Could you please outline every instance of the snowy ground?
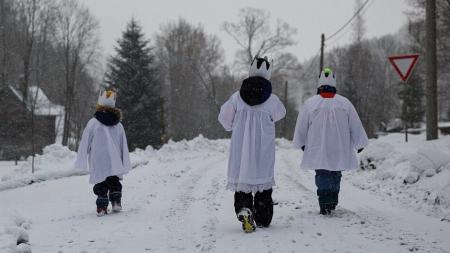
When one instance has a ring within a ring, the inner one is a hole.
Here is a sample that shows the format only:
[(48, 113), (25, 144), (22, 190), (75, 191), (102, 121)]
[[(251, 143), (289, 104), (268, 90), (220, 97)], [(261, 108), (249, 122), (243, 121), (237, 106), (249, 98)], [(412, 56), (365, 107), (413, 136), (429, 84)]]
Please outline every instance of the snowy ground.
[[(74, 155), (61, 147), (53, 146), (46, 155), (37, 158), (37, 176), (28, 175), (27, 164), (16, 170), (13, 175), (3, 175), (0, 185), (0, 235), (0, 252), (128, 252), (450, 252), (450, 223), (446, 219), (449, 209), (450, 166), (444, 161), (449, 153), (450, 138), (444, 138), (427, 146), (427, 150), (434, 148), (442, 152), (431, 163), (436, 167), (433, 176), (424, 160), (414, 160), (420, 147), (424, 146), (423, 136), (417, 136), (406, 146), (399, 135), (390, 135), (371, 142), (372, 147), (361, 155), (366, 167), (377, 167), (344, 174), (339, 208), (332, 217), (324, 217), (318, 214), (313, 173), (298, 170), (301, 152), (290, 148), (290, 143), (283, 140), (277, 141), (276, 179), (278, 186), (274, 189), (275, 211), (272, 226), (247, 235), (243, 233), (235, 217), (233, 207), (233, 193), (225, 190), (225, 180), (229, 140), (210, 141), (200, 137), (188, 142), (170, 143), (158, 151), (150, 149), (133, 152), (132, 157), (134, 169), (124, 180), (124, 212), (99, 218), (95, 214), (95, 199), (85, 173), (73, 171), (69, 167)], [(404, 179), (414, 172), (418, 177), (416, 182), (404, 183)], [(441, 200), (437, 203), (424, 197), (427, 192)], [(22, 243), (17, 247), (17, 239)], [(425, 171), (421, 166), (427, 166)]]

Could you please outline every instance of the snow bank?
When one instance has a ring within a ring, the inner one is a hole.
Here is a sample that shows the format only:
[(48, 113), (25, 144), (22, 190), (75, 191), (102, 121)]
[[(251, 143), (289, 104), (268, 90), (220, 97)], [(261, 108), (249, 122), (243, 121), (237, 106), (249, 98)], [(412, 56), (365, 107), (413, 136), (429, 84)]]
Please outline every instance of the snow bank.
[(163, 154), (167, 153), (192, 151), (195, 152), (207, 150), (211, 151), (222, 152), (228, 151), (230, 141), (227, 139), (211, 140), (206, 138), (202, 135), (199, 136), (191, 140), (183, 140), (176, 142), (171, 140), (161, 148), (158, 152), (159, 153)]
[(448, 215), (450, 210), (450, 137), (443, 137), (439, 140), (426, 142), (424, 135), (410, 136), (410, 143), (404, 143), (402, 134), (392, 134), (383, 137), (377, 140), (371, 140), (369, 145), (366, 150), (361, 153), (361, 170), (356, 172), (353, 177), (349, 178), (353, 184), (361, 188), (370, 190), (384, 194), (396, 199), (402, 203), (430, 214), (441, 215)]
[(3, 224), (3, 228), (0, 228), (0, 252), (11, 253), (31, 253), (31, 246), (29, 243), (29, 235), (28, 231), (31, 226), (31, 222), (20, 215), (16, 212), (15, 214), (8, 217), (2, 217), (0, 223)]
[(73, 164), (75, 159), (76, 153), (59, 144), (53, 144), (44, 148), (42, 155), (36, 155), (35, 160), (35, 172), (32, 174), (32, 157), (29, 157), (25, 163), (23, 164), (11, 174), (2, 177), (0, 183), (0, 190), (15, 188), (26, 185), (51, 179), (56, 179), (70, 176), (87, 174), (87, 171), (75, 170)]
[[(53, 144), (44, 148), (42, 155), (36, 155), (35, 160), (35, 172), (32, 174), (32, 162), (31, 157), (11, 173), (1, 177), (0, 182), (0, 191), (24, 186), (43, 181), (73, 176), (87, 175), (89, 171), (75, 169), (74, 164), (76, 153), (59, 144)], [(201, 135), (191, 140), (183, 140), (178, 142), (170, 141), (160, 149), (156, 150), (149, 146), (144, 150), (139, 148), (130, 153), (130, 157), (133, 169), (146, 165), (154, 158), (160, 162), (168, 161), (177, 157), (177, 154), (182, 155), (188, 159), (191, 157), (197, 157), (203, 154), (202, 151), (209, 151), (224, 152), (228, 151), (229, 145), (229, 140), (209, 140)]]
[[(445, 215), (450, 218), (450, 136), (445, 136), (436, 141), (426, 142), (424, 135), (410, 135), (410, 142), (405, 143), (403, 134), (390, 134), (375, 140), (370, 140), (370, 145), (360, 155), (362, 169), (354, 172), (352, 176), (344, 177), (344, 179), (364, 190), (369, 190), (390, 198), (412, 207), (431, 214)], [(165, 164), (171, 164), (176, 163), (183, 166), (190, 160), (202, 157), (207, 158), (218, 153), (227, 153), (229, 149), (230, 139), (209, 140), (201, 135), (191, 140), (170, 141), (160, 149), (156, 150), (149, 146), (145, 149), (138, 149), (130, 154), (133, 168), (163, 168)], [(43, 154), (35, 157), (35, 173), (31, 174), (31, 162), (30, 158), (11, 174), (2, 177), (0, 183), (0, 190), (20, 187), (37, 182), (66, 177), (87, 174), (87, 171), (80, 171), (73, 168), (76, 153), (58, 144), (54, 144), (45, 148)], [(292, 143), (285, 139), (276, 139), (276, 146), (277, 152), (284, 152), (292, 149)], [(189, 167), (182, 170), (189, 170)]]

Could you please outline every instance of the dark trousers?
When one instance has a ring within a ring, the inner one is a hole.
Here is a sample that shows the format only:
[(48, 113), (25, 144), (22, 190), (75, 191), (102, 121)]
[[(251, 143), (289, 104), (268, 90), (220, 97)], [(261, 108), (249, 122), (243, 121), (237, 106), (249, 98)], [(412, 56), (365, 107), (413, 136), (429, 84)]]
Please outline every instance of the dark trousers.
[(120, 180), (118, 176), (111, 176), (106, 178), (106, 180), (100, 183), (94, 185), (93, 189), (94, 195), (95, 193), (98, 197), (96, 203), (98, 207), (102, 208), (106, 208), (108, 205), (108, 194), (109, 196), (109, 200), (112, 201), (116, 201), (120, 203), (121, 194), (122, 190), (122, 186), (120, 182)]
[(248, 208), (253, 212), (255, 221), (257, 225), (265, 226), (269, 226), (271, 222), (273, 214), (273, 210), (272, 189), (268, 189), (261, 192), (256, 192), (253, 198), (252, 193), (239, 192), (235, 192), (234, 199), (234, 207), (237, 215), (243, 208)]
[(340, 183), (342, 175), (340, 171), (316, 170), (315, 181), (317, 188), (317, 192), (319, 204), (321, 209), (335, 209), (338, 203), (338, 197), (340, 189)]

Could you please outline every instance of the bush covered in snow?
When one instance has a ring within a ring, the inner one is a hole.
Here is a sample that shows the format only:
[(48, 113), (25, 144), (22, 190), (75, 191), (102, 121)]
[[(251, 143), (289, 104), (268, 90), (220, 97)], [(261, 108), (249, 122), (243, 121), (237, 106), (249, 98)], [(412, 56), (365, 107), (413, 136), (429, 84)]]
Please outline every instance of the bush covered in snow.
[(404, 203), (423, 210), (440, 215), (449, 213), (450, 204), (450, 137), (444, 137), (435, 141), (425, 141), (425, 137), (421, 135), (410, 137), (410, 142), (404, 144), (403, 135), (399, 134), (392, 134), (376, 140), (371, 140), (369, 145), (365, 151), (361, 153), (360, 157), (361, 165), (361, 170), (355, 173), (354, 177), (351, 179), (353, 183), (361, 188), (384, 193), (397, 199)]
[(0, 229), (0, 252), (11, 253), (31, 253), (31, 246), (29, 243), (29, 235), (28, 231), (30, 227), (31, 222), (16, 213), (10, 217), (2, 217), (3, 220), (9, 218), (9, 222), (3, 222), (9, 224), (3, 228), (3, 230)]

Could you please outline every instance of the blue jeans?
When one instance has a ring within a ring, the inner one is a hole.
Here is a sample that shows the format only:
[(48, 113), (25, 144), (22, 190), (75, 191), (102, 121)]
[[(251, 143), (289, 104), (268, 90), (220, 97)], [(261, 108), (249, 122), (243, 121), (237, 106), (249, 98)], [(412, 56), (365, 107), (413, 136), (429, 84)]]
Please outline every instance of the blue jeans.
[(338, 203), (338, 197), (340, 189), (340, 183), (342, 175), (340, 171), (316, 170), (315, 181), (317, 188), (317, 192), (319, 204), (321, 209), (335, 209)]

